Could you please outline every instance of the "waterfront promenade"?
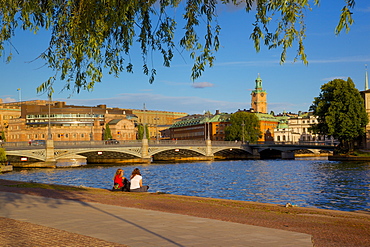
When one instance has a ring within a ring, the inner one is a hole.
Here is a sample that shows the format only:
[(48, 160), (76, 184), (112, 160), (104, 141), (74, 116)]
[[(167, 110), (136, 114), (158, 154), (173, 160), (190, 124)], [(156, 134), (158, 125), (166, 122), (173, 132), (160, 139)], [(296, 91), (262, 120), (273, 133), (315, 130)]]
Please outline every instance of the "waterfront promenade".
[(153, 193), (132, 193), (110, 192), (102, 189), (78, 188), (63, 186), (32, 184), (21, 182), (0, 180), (0, 221), (1, 227), (0, 246), (126, 246), (274, 246), (369, 246), (370, 215), (365, 214), (301, 208), (287, 208), (277, 205), (181, 196)]

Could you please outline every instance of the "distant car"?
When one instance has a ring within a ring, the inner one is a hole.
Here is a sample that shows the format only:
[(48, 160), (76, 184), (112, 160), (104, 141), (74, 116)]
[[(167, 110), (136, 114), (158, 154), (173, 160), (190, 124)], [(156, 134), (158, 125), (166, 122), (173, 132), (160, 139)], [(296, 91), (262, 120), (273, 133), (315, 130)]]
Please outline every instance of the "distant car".
[(32, 146), (44, 146), (46, 143), (46, 141), (44, 140), (32, 140), (31, 143)]
[(105, 141), (105, 144), (119, 144), (119, 141), (115, 139), (109, 139)]

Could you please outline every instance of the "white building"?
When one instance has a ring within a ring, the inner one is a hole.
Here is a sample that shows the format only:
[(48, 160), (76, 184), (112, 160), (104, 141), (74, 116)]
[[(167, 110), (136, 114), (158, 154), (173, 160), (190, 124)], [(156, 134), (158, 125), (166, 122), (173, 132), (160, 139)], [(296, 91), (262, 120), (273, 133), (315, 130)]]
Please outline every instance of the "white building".
[(326, 136), (322, 136), (317, 134), (313, 134), (310, 130), (311, 125), (318, 123), (317, 118), (310, 113), (305, 113), (295, 117), (282, 117), (278, 126), (274, 131), (275, 135), (274, 136), (274, 141), (277, 142), (300, 143), (309, 143), (332, 144), (333, 139)]

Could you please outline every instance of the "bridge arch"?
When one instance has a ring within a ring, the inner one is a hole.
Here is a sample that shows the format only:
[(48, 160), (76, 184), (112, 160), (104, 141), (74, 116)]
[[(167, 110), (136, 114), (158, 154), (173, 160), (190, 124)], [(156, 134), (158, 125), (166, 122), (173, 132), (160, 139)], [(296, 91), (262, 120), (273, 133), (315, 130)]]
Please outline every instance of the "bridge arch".
[(149, 155), (152, 156), (160, 154), (163, 154), (167, 152), (174, 153), (179, 153), (180, 151), (184, 153), (185, 152), (192, 153), (197, 156), (201, 155), (205, 156), (206, 154), (205, 148), (189, 147), (185, 147), (181, 146), (183, 147), (155, 147), (149, 148)]
[(135, 147), (131, 148), (124, 148), (126, 149), (118, 148), (103, 148), (105, 149), (97, 148), (93, 148), (75, 149), (57, 150), (59, 151), (55, 155), (57, 159), (62, 158), (66, 158), (75, 155), (79, 155), (87, 157), (87, 155), (91, 157), (91, 156), (102, 157), (106, 156), (106, 155), (119, 157), (122, 156), (126, 156), (132, 158), (140, 158), (141, 156), (141, 148), (139, 147)]
[(214, 157), (214, 159), (247, 159), (252, 157), (252, 153), (249, 151), (242, 148), (238, 148), (232, 147), (234, 148), (228, 147), (230, 148), (222, 148), (212, 149)]
[(150, 153), (151, 157), (152, 157), (153, 161), (160, 161), (179, 160), (200, 160), (205, 159), (206, 155), (198, 150), (196, 150), (189, 148), (167, 148), (165, 149), (157, 150)]

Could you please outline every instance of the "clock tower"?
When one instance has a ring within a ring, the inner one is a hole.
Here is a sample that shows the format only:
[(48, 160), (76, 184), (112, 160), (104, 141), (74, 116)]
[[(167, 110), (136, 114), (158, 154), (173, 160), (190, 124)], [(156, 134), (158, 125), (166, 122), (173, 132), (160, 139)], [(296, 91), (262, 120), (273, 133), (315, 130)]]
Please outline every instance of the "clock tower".
[(259, 73), (258, 76), (256, 80), (255, 81), (255, 90), (252, 91), (251, 96), (252, 96), (251, 101), (251, 108), (253, 108), (255, 112), (262, 113), (267, 113), (267, 95), (266, 91), (262, 89), (262, 78), (261, 80)]

